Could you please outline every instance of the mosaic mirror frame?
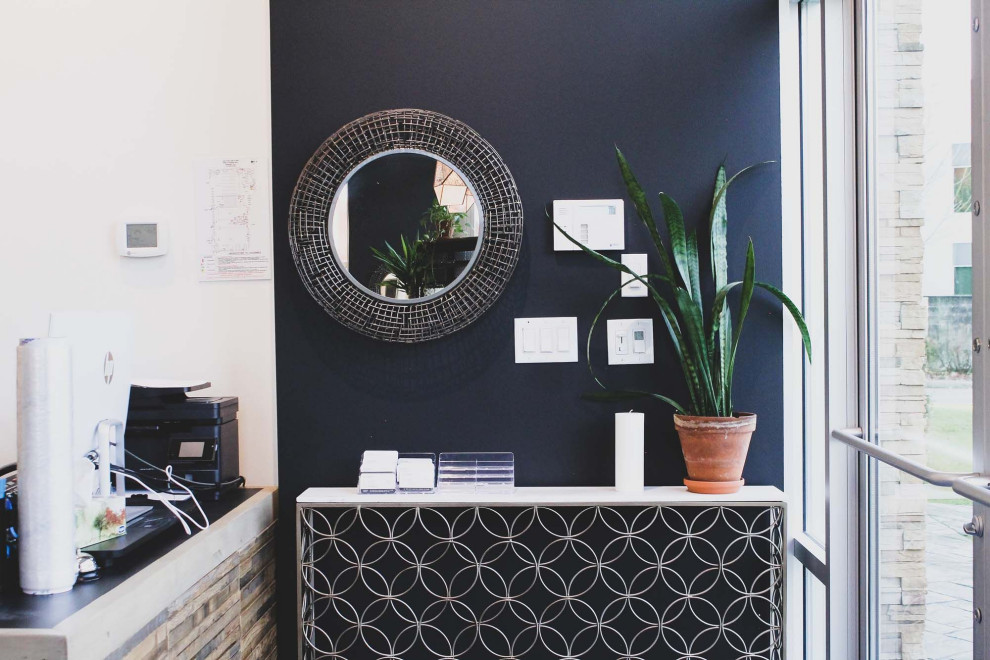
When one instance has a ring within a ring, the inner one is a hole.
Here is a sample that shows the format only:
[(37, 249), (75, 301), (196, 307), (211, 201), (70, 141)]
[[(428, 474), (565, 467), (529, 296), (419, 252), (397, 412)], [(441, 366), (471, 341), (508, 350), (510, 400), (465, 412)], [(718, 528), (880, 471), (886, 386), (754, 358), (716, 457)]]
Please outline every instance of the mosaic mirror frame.
[[(327, 314), (346, 327), (368, 337), (389, 342), (414, 343), (445, 337), (475, 322), (495, 303), (505, 288), (517, 264), (522, 241), (523, 213), (521, 201), (512, 175), (494, 148), (475, 131), (461, 122), (435, 112), (416, 109), (400, 109), (372, 113), (347, 124), (328, 138), (316, 151), (301, 172), (291, 198), (289, 218), (289, 241), (293, 259), (305, 288)], [(386, 300), (357, 285), (337, 260), (332, 247), (331, 208), (338, 189), (355, 169), (371, 158), (387, 152), (411, 150), (426, 153), (448, 162), (470, 180), (482, 210), (483, 228), (472, 267), (462, 279), (436, 295), (408, 301)]]

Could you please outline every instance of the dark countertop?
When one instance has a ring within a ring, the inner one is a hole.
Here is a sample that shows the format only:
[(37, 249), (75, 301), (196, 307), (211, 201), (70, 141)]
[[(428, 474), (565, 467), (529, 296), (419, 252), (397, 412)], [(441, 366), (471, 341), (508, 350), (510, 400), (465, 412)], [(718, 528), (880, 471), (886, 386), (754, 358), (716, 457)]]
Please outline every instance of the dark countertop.
[[(77, 584), (70, 592), (46, 596), (28, 596), (19, 591), (0, 593), (0, 629), (21, 628), (48, 629), (53, 628), (68, 617), (113, 589), (138, 572), (180, 545), (192, 536), (186, 535), (180, 525), (173, 525), (160, 536), (135, 552), (135, 556), (115, 562), (112, 567), (101, 569), (101, 578), (93, 582)], [(261, 490), (256, 488), (246, 489), (242, 488), (226, 493), (220, 501), (202, 499), (201, 504), (212, 525)], [(200, 532), (194, 528), (194, 535)]]

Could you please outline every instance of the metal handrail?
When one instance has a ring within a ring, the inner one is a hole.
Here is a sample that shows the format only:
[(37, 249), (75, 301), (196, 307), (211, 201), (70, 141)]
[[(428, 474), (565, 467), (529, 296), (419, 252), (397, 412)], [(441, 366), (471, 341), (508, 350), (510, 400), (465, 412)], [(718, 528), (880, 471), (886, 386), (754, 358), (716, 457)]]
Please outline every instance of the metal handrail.
[(897, 469), (912, 475), (928, 483), (938, 486), (948, 487), (961, 496), (974, 502), (990, 507), (990, 476), (976, 473), (963, 473), (938, 471), (927, 466), (908, 459), (863, 439), (862, 428), (832, 430), (832, 438)]

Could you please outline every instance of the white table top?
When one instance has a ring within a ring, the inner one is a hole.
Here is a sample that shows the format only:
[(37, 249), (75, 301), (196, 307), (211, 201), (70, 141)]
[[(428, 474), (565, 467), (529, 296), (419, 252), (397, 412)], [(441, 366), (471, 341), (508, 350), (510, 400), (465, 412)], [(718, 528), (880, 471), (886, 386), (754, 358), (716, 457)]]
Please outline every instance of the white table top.
[(296, 500), (298, 505), (365, 505), (386, 506), (517, 505), (654, 505), (658, 504), (681, 505), (785, 503), (785, 494), (774, 486), (745, 486), (737, 493), (726, 495), (702, 495), (690, 493), (682, 486), (664, 486), (660, 487), (647, 487), (644, 491), (631, 493), (617, 491), (612, 487), (517, 487), (510, 493), (442, 492), (431, 494), (360, 494), (356, 488), (309, 488), (299, 495)]

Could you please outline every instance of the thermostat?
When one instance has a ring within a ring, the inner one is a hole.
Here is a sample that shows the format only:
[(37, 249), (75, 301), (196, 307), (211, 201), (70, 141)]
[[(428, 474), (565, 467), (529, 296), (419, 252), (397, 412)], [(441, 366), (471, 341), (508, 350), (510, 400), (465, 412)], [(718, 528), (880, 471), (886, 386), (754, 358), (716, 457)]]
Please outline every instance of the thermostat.
[(126, 257), (151, 257), (164, 255), (167, 251), (167, 228), (163, 223), (150, 220), (130, 221), (121, 222), (118, 229), (117, 242), (119, 254)]
[[(623, 250), (625, 245), (624, 238), (624, 205), (622, 199), (607, 199), (605, 200), (554, 200), (553, 205), (553, 218), (555, 223), (572, 237), (586, 247), (596, 250)], [(565, 237), (559, 230), (554, 228), (554, 251), (577, 251), (581, 249)]]

